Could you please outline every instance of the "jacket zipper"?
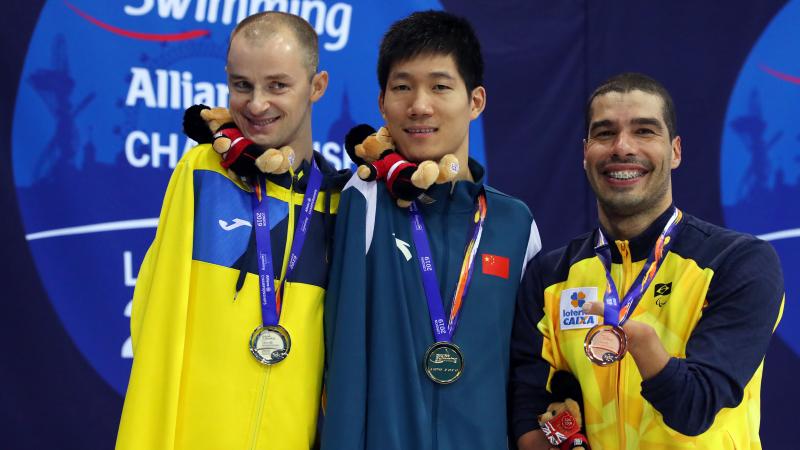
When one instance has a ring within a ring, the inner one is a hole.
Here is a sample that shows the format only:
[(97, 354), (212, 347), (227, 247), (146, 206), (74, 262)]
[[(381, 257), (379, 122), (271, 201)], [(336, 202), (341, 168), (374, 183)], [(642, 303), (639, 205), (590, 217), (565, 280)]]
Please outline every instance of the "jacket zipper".
[[(625, 357), (617, 365), (617, 402), (619, 445), (620, 449), (627, 449), (625, 430), (624, 397), (626, 382), (625, 371), (623, 366), (627, 366)], [(617, 241), (617, 246), (620, 252), (622, 260), (620, 267), (619, 283), (617, 283), (618, 289), (618, 294), (621, 300), (629, 289), (628, 284), (631, 282), (632, 268), (631, 254), (628, 240)]]
[[(271, 367), (265, 366), (265, 371), (259, 395), (254, 424), (251, 439), (250, 450), (256, 450), (260, 431), (267, 389)], [(289, 189), (288, 212), (288, 223), (286, 241), (283, 260), (281, 266), (281, 275), (285, 272), (288, 255), (291, 244), (294, 228), (294, 202), (293, 198), (294, 192), (294, 187), (298, 177), (293, 172)], [(282, 281), (282, 279), (275, 281), (278, 282)], [(280, 296), (283, 298), (283, 291)]]
[(261, 424), (268, 381), (271, 370), (270, 368), (265, 366), (264, 368), (265, 371), (258, 399), (258, 403), (256, 407), (256, 413), (253, 425), (249, 448), (251, 450), (255, 450), (258, 444), (259, 432), (261, 428)]

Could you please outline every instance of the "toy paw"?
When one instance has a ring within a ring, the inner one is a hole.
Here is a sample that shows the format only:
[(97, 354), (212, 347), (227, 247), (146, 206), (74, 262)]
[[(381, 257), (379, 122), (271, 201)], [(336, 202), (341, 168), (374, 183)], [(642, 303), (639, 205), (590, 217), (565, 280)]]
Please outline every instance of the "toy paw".
[(232, 143), (231, 139), (225, 136), (215, 136), (213, 140), (212, 147), (219, 155), (225, 157), (227, 153), (230, 149)]
[(294, 163), (294, 153), (292, 148), (288, 146), (285, 146), (280, 149), (269, 149), (259, 156), (255, 161), (255, 163), (259, 170), (264, 173), (279, 174), (287, 172)]
[(377, 176), (377, 172), (374, 167), (375, 166), (365, 164), (359, 166), (356, 171), (356, 172), (360, 179), (367, 181), (371, 181), (375, 180)]
[(440, 184), (454, 180), (459, 172), (460, 166), (458, 159), (452, 154), (447, 154), (440, 160), (438, 165), (439, 173), (435, 183)]
[(398, 207), (403, 208), (408, 208), (411, 204), (412, 202), (408, 200), (401, 199), (397, 199), (396, 204), (397, 202)]
[(418, 188), (424, 190), (431, 186), (437, 179), (440, 173), (439, 167), (434, 161), (425, 161), (420, 163), (415, 171), (410, 178), (413, 185)]

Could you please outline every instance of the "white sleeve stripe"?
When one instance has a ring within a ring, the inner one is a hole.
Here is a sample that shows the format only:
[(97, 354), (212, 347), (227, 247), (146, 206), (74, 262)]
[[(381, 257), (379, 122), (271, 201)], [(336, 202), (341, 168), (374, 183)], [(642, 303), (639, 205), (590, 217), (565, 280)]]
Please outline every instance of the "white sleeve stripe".
[(366, 202), (365, 231), (365, 256), (369, 251), (373, 237), (376, 213), (377, 187), (377, 182), (366, 182), (360, 178), (354, 173), (343, 189), (354, 188), (358, 190), (364, 197)]
[(388, 172), (388, 173), (386, 177), (387, 180), (391, 179), (392, 176), (395, 170), (402, 164), (406, 162), (405, 160), (399, 160), (392, 165)]
[(541, 249), (541, 241), (537, 226), (536, 225), (535, 220), (532, 220), (530, 234), (526, 252), (525, 259), (522, 266), (522, 272), (520, 275), (520, 282), (524, 275), (528, 262), (530, 262)]

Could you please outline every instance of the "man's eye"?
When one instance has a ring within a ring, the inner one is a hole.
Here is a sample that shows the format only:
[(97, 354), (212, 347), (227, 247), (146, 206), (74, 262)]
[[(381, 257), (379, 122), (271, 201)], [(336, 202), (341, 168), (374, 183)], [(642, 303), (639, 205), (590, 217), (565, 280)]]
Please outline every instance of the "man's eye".
[(233, 87), (238, 91), (245, 91), (250, 89), (251, 87), (249, 83), (244, 81), (237, 81), (233, 83)]
[(595, 139), (603, 139), (610, 138), (614, 136), (614, 132), (610, 130), (605, 130), (597, 132), (596, 132), (594, 136), (592, 137)]
[(451, 88), (450, 86), (442, 84), (438, 84), (433, 87), (433, 89), (436, 91), (441, 91), (450, 90)]
[(408, 85), (400, 84), (398, 85), (392, 86), (391, 89), (393, 91), (406, 91), (410, 90), (410, 87)]
[(655, 134), (655, 133), (652, 129), (646, 128), (639, 128), (641, 129), (637, 129), (636, 133), (639, 134), (644, 135)]
[(287, 88), (289, 86), (285, 83), (279, 82), (275, 81), (277, 82), (273, 82), (270, 84), (270, 88), (273, 90), (282, 90)]

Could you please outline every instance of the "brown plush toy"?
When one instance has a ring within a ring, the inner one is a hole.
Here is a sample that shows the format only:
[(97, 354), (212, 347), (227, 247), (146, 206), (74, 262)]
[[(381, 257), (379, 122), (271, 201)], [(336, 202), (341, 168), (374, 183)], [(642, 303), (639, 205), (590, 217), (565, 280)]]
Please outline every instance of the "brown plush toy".
[(551, 390), (555, 398), (559, 398), (564, 400), (552, 403), (548, 406), (546, 411), (538, 417), (538, 423), (551, 445), (556, 446), (561, 450), (590, 450), (591, 448), (585, 435), (582, 431), (583, 427), (581, 409), (582, 395), (579, 384), (572, 373), (558, 370), (551, 379)]
[(357, 173), (360, 178), (366, 181), (385, 180), (387, 188), (400, 207), (408, 207), (410, 203), (435, 183), (443, 183), (454, 180), (459, 171), (459, 164), (457, 158), (451, 154), (446, 155), (437, 163), (433, 161), (424, 161), (418, 164), (406, 160), (395, 151), (393, 141), (387, 130), (383, 127), (376, 131), (369, 125), (364, 124), (356, 126), (348, 133), (345, 139), (345, 147), (350, 157), (358, 166)]
[(210, 108), (204, 105), (194, 105), (185, 111), (183, 126), (186, 135), (199, 143), (211, 143), (214, 150), (222, 156), (221, 166), (233, 172), (236, 176), (250, 178), (260, 173), (282, 174), (289, 170), (294, 161), (294, 151), (286, 145), (280, 149), (271, 149), (265, 150), (244, 136), (234, 123), (228, 109), (220, 107)]

